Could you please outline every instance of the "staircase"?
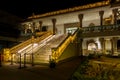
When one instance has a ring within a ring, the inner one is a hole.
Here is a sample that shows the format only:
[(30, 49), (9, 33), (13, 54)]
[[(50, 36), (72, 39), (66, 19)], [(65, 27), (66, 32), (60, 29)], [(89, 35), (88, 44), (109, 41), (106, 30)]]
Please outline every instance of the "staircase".
[[(23, 54), (23, 52), (21, 53), (22, 55), (22, 60), (24, 63), (24, 54), (26, 54), (26, 63), (32, 63), (33, 60), (34, 64), (45, 64), (43, 63), (47, 64), (50, 62), (48, 61), (55, 60), (57, 63), (59, 59), (60, 61), (59, 57), (61, 57), (61, 56), (64, 51), (69, 45), (71, 43), (73, 43), (73, 40), (74, 42), (77, 36), (77, 32), (78, 34), (79, 29), (75, 31), (74, 34), (69, 35), (65, 34), (59, 35), (54, 35), (45, 40), (42, 41), (38, 44), (32, 44), (32, 47), (31, 47), (27, 49), (26, 50)], [(74, 53), (73, 54), (74, 56)]]
[[(24, 54), (26, 54), (26, 63), (31, 63), (31, 57), (33, 52), (33, 56), (34, 60), (33, 58), (34, 64), (49, 63), (49, 59), (51, 54), (52, 54), (51, 48), (55, 48), (56, 47), (60, 44), (61, 44), (61, 42), (68, 36), (65, 34), (61, 35), (54, 35), (50, 37), (49, 38), (42, 41), (38, 44), (37, 45), (35, 44), (34, 43), (32, 47), (25, 48), (27, 49), (23, 51), (25, 52), (18, 53), (21, 54), (22, 58), (21, 56), (22, 60), (21, 58), (22, 62), (24, 62)], [(19, 59), (19, 56), (18, 57)]]
[[(17, 55), (18, 56), (21, 52), (22, 55), (28, 51), (26, 50), (30, 51), (32, 49), (32, 45), (33, 47), (37, 46), (35, 45), (38, 44), (43, 40), (53, 35), (52, 34), (49, 30), (48, 32), (43, 32), (40, 34), (39, 32), (39, 35), (42, 35), (36, 38), (33, 37), (25, 41), (24, 41), (17, 45), (11, 48), (5, 48), (3, 53), (4, 55), (4, 61), (10, 61), (11, 57), (11, 55)], [(16, 59), (16, 56), (15, 57)]]
[(57, 35), (52, 39), (47, 42), (46, 42), (45, 46), (41, 47), (39, 50), (34, 53), (34, 63), (49, 63), (49, 59), (51, 54), (52, 54), (51, 48), (57, 47), (67, 36), (68, 35), (63, 34), (65, 35)]

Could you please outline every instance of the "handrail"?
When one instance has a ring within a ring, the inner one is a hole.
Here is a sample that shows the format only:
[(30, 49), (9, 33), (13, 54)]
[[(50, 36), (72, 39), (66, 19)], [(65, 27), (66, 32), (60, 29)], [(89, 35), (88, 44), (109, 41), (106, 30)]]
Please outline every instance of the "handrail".
[[(33, 43), (32, 44), (32, 45), (27, 48), (19, 53), (26, 54), (24, 53), (28, 54), (29, 52), (33, 53), (31, 51), (41, 46), (35, 47), (33, 47), (34, 43), (37, 43), (35, 42)], [(48, 33), (42, 37), (39, 37), (42, 39), (39, 39), (39, 42), (43, 41), (42, 40), (51, 35), (52, 34), (48, 35), (50, 34)], [(30, 49), (28, 48), (32, 48), (32, 49), (26, 52), (27, 49)], [(39, 44), (40, 43), (38, 43), (38, 44)]]
[(48, 32), (44, 32), (45, 35), (44, 35), (40, 37), (35, 38), (33, 37), (30, 39), (19, 44), (18, 45), (11, 48), (10, 49), (10, 53), (15, 53), (19, 50), (28, 45), (34, 42), (35, 43), (37, 43), (45, 38), (51, 34), (52, 34), (50, 31)]
[(74, 41), (77, 35), (77, 33), (79, 29), (77, 29), (73, 35), (68, 35), (68, 37), (61, 43), (63, 44), (61, 44), (56, 48), (52, 48), (52, 54), (50, 59), (53, 60), (55, 60), (57, 62), (59, 61), (57, 60), (66, 48), (70, 43)]
[(83, 33), (94, 32), (109, 31), (118, 30), (120, 29), (120, 24), (115, 24), (117, 25), (108, 25), (96, 26), (88, 27), (84, 27), (82, 28), (83, 32)]

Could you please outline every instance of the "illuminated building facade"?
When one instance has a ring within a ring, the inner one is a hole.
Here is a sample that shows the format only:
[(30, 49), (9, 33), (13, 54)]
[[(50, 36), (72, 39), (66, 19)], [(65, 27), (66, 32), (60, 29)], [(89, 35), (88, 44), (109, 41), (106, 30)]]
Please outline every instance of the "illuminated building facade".
[(119, 33), (120, 27), (120, 11), (119, 0), (114, 1), (106, 0), (105, 1), (99, 2), (93, 4), (89, 4), (72, 8), (56, 11), (38, 15), (33, 15), (27, 18), (25, 22), (21, 23), (21, 24), (23, 28), (23, 34), (33, 33), (41, 31), (52, 31), (53, 33), (53, 35), (61, 34), (74, 33), (77, 28), (78, 28), (82, 31), (79, 35), (78, 39), (81, 46), (80, 45), (78, 53), (84, 53), (82, 54), (87, 55), (90, 53), (99, 52), (97, 53), (102, 53), (106, 54), (111, 53), (114, 55), (118, 55), (120, 50), (120, 31)]

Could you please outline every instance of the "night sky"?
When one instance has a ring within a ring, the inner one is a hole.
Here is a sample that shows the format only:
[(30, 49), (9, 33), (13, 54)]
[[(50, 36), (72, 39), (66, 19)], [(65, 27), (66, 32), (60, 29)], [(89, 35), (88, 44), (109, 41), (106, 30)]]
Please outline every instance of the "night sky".
[(1, 10), (6, 11), (12, 14), (22, 18), (27, 18), (27, 17), (32, 15), (32, 13), (39, 14), (45, 13), (47, 12), (54, 11), (62, 9), (70, 8), (71, 7), (78, 6), (86, 4), (91, 3), (102, 1), (105, 1), (103, 0), (3, 0), (3, 1), (1, 0), (0, 3), (0, 8)]

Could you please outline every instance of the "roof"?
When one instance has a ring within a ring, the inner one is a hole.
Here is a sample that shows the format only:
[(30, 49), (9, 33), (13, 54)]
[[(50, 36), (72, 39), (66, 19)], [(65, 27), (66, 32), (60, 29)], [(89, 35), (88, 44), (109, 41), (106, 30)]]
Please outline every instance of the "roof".
[(110, 5), (110, 0), (106, 0), (104, 1), (98, 2), (91, 4), (84, 5), (80, 6), (78, 6), (71, 8), (64, 9), (62, 10), (54, 11), (42, 14), (36, 15), (35, 14), (27, 18), (27, 20), (40, 18), (45, 17), (57, 15), (62, 14), (73, 12), (87, 9), (99, 7), (104, 6)]

